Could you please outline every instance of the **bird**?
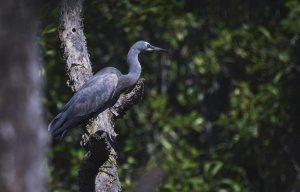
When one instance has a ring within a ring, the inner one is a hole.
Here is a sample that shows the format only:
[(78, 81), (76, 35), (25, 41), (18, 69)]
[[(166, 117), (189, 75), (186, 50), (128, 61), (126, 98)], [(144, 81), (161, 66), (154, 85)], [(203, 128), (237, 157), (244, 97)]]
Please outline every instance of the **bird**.
[(122, 93), (134, 87), (140, 77), (142, 68), (138, 59), (139, 54), (147, 51), (168, 52), (168, 50), (156, 47), (145, 41), (138, 41), (132, 45), (127, 55), (127, 62), (129, 69), (127, 74), (123, 74), (117, 69), (113, 67), (105, 67), (99, 71), (82, 85), (80, 89), (73, 95), (63, 108), (61, 112), (51, 121), (48, 127), (48, 130), (54, 138), (63, 138), (70, 129), (86, 122), (91, 118), (95, 117), (106, 109), (114, 105)]

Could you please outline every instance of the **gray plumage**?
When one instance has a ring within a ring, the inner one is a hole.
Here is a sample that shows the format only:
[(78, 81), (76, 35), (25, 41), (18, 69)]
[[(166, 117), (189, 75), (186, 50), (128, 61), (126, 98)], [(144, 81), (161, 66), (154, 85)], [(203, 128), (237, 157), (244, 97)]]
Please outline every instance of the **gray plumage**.
[(127, 57), (127, 61), (129, 68), (128, 74), (123, 74), (115, 68), (109, 67), (104, 68), (98, 72), (90, 79), (78, 90), (64, 107), (61, 113), (60, 113), (49, 123), (48, 129), (55, 138), (63, 138), (69, 129), (87, 121), (91, 118), (94, 117), (106, 109), (114, 105), (121, 94), (136, 84), (141, 74), (141, 67), (138, 58), (139, 53), (146, 51), (165, 51), (167, 50), (155, 47), (144, 41), (137, 41), (130, 49)]

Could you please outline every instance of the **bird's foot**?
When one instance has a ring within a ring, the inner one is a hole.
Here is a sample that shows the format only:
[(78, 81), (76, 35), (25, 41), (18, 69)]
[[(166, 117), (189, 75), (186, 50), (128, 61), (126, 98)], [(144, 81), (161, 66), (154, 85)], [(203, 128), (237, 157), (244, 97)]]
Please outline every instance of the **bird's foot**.
[(80, 144), (83, 148), (87, 148), (87, 145), (89, 141), (89, 135), (86, 133), (85, 132), (82, 136), (82, 141), (81, 139)]

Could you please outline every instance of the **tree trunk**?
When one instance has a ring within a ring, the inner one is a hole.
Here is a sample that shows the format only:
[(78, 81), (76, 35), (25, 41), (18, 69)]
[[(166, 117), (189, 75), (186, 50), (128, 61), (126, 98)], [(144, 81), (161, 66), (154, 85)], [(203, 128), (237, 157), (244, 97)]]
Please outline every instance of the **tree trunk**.
[[(87, 127), (89, 134), (88, 138), (84, 139), (83, 143), (88, 151), (85, 155), (80, 167), (79, 176), (79, 188), (80, 192), (90, 192), (94, 191), (101, 192), (116, 192), (121, 191), (121, 187), (118, 176), (117, 169), (117, 155), (113, 145), (116, 134), (114, 130), (114, 124), (117, 119), (122, 117), (124, 113), (134, 105), (140, 99), (143, 92), (143, 84), (141, 80), (133, 90), (133, 91), (119, 99), (115, 106), (106, 110), (100, 114), (94, 119), (91, 119)], [(69, 79), (67, 84), (70, 86), (73, 91), (77, 91), (88, 78), (92, 77), (91, 64), (87, 50), (85, 37), (83, 32), (82, 13), (82, 6), (83, 0), (63, 0), (62, 6), (59, 31), (59, 35), (61, 40), (64, 53), (64, 59), (66, 63), (66, 68)]]
[(36, 43), (37, 21), (35, 10), (39, 0), (23, 1), (4, 0), (0, 2), (0, 58), (1, 62), (0, 77), (1, 84), (0, 89), (0, 148), (1, 152), (0, 159), (0, 189), (4, 192), (39, 192), (44, 191), (45, 156), (47, 144), (49, 139), (44, 125), (42, 119), (42, 111), (40, 91), (41, 83), (41, 78), (39, 74), (39, 69), (40, 65), (38, 56)]

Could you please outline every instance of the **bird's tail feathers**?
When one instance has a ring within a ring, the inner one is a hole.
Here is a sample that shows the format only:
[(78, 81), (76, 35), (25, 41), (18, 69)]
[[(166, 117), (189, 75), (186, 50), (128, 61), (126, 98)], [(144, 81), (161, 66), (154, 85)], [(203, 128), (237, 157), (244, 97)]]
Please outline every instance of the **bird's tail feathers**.
[(48, 131), (52, 134), (54, 138), (58, 138), (62, 139), (65, 135), (67, 131), (68, 126), (66, 126), (66, 113), (65, 115), (63, 111), (62, 113), (58, 114), (50, 123), (48, 127)]

